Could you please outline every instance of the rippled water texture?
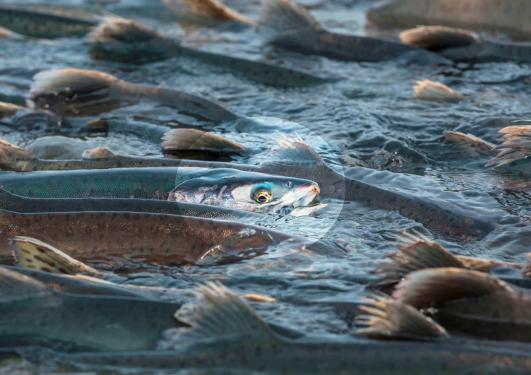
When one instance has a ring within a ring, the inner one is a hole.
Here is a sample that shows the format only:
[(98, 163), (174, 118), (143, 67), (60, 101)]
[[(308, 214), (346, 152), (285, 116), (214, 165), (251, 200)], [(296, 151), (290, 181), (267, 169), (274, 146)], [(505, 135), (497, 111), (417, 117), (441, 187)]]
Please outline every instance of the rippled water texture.
[[(329, 207), (314, 217), (263, 220), (267, 225), (282, 231), (322, 239), (347, 252), (344, 258), (331, 258), (290, 248), (274, 248), (264, 255), (238, 263), (216, 266), (191, 266), (143, 270), (128, 276), (126, 283), (172, 287), (188, 290), (207, 280), (218, 280), (237, 291), (265, 294), (278, 299), (277, 303), (256, 305), (257, 309), (267, 320), (309, 333), (346, 334), (351, 326), (333, 308), (340, 302), (353, 302), (361, 298), (372, 268), (394, 248), (395, 238), (402, 230), (413, 228), (439, 240), (450, 250), (458, 254), (524, 262), (531, 243), (531, 204), (529, 188), (482, 166), (485, 159), (468, 158), (440, 140), (446, 130), (456, 130), (472, 133), (494, 143), (500, 143), (498, 132), (509, 120), (530, 119), (531, 65), (508, 63), (442, 65), (418, 64), (406, 58), (380, 63), (348, 63), (278, 51), (264, 46), (255, 30), (199, 29), (181, 30), (177, 23), (145, 17), (141, 8), (152, 1), (122, 0), (123, 5), (132, 4), (124, 15), (140, 20), (194, 47), (282, 64), (322, 75), (342, 78), (338, 82), (302, 89), (279, 89), (256, 84), (190, 60), (176, 58), (141, 66), (130, 66), (90, 60), (87, 42), (82, 38), (30, 41), (0, 41), (0, 98), (7, 101), (23, 102), (33, 75), (40, 70), (70, 66), (105, 71), (132, 82), (168, 86), (218, 99), (239, 114), (280, 118), (300, 124), (301, 128), (271, 124), (270, 129), (206, 127), (256, 150), (275, 147), (276, 138), (314, 135), (311, 142), (326, 160), (349, 175), (376, 184), (384, 189), (409, 191), (444, 205), (449, 201), (497, 221), (499, 226), (485, 238), (469, 243), (448, 242), (395, 212), (373, 209), (360, 202), (344, 204), (338, 201), (328, 201)], [(376, 2), (355, 0), (302, 1), (327, 28), (341, 32), (364, 33), (364, 11)], [(464, 95), (466, 100), (456, 104), (438, 103), (413, 100), (412, 86), (418, 79), (431, 79), (443, 82)], [(174, 123), (175, 117), (170, 108), (137, 105), (116, 111), (109, 115), (156, 124)], [(158, 146), (131, 136), (97, 139), (117, 153), (159, 154)], [(226, 3), (254, 17), (259, 14), (259, 2), (255, 0), (233, 0)], [(9, 132), (1, 136), (23, 145), (32, 140), (27, 134)], [(512, 189), (516, 182), (520, 186), (517, 192)], [(511, 216), (520, 217), (517, 225)], [(120, 14), (120, 5), (112, 9)]]

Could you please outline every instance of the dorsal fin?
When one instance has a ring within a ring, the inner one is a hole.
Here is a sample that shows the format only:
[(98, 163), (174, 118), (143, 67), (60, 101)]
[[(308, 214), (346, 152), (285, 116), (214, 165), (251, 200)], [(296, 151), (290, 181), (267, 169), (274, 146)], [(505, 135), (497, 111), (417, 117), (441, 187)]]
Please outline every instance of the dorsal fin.
[(531, 157), (531, 125), (527, 124), (528, 125), (515, 125), (502, 128), (499, 132), (503, 135), (503, 143), (496, 148), (497, 154), (495, 157), (486, 164), (487, 166), (500, 167), (507, 165), (520, 159), (523, 159)]
[[(279, 147), (273, 151), (273, 155), (272, 156), (274, 160), (272, 163), (276, 164), (277, 163), (297, 165), (324, 165), (325, 163), (319, 154), (310, 146), (301, 139), (299, 138), (291, 139), (284, 137), (280, 137), (277, 141)], [(271, 164), (266, 162), (265, 164)]]
[(394, 298), (400, 302), (408, 304), (418, 309), (423, 309), (440, 306), (450, 301), (454, 300), (481, 297), (496, 293), (510, 293), (514, 290), (504, 282), (488, 275), (480, 272), (456, 268), (438, 268), (422, 270), (411, 273), (404, 278), (396, 288), (393, 294)]
[(420, 26), (415, 28), (406, 30), (400, 33), (400, 39), (402, 43), (416, 47), (435, 51), (443, 49), (467, 46), (475, 43), (479, 41), (478, 35), (472, 31), (442, 26)]
[(495, 146), (492, 144), (478, 137), (471, 134), (454, 131), (447, 131), (444, 137), (444, 141), (455, 145), (461, 149), (469, 152), (473, 152), (477, 154), (484, 155), (492, 155), (495, 151)]
[(273, 40), (277, 37), (281, 37), (283, 35), (299, 33), (314, 33), (323, 31), (323, 27), (308, 11), (291, 0), (266, 0), (262, 11), (261, 18), (259, 23), (260, 29), (264, 31), (265, 35)]
[(180, 15), (184, 13), (189, 15), (198, 19), (210, 19), (218, 21), (233, 22), (241, 23), (245, 25), (254, 25), (254, 21), (232, 9), (218, 0), (163, 0), (163, 3), (169, 8), (175, 11)]
[(162, 147), (164, 152), (187, 151), (197, 151), (216, 152), (222, 154), (231, 153), (242, 154), (246, 152), (245, 147), (222, 136), (208, 132), (190, 128), (180, 128), (168, 131), (163, 137)]
[(4, 140), (0, 139), (0, 168), (5, 170), (24, 171), (23, 165), (20, 165), (21, 161), (23, 163), (28, 161), (35, 160), (35, 156), (30, 152), (8, 142)]
[(116, 156), (113, 152), (108, 149), (104, 147), (97, 147), (89, 149), (83, 151), (82, 156), (83, 159), (107, 159)]
[(463, 96), (442, 83), (429, 80), (420, 80), (415, 83), (414, 90), (415, 99), (431, 101), (452, 102), (458, 102), (464, 99)]
[(463, 263), (455, 256), (450, 253), (438, 243), (429, 239), (418, 232), (414, 231), (410, 232), (404, 232), (398, 239), (398, 252), (388, 255), (392, 261), (380, 264), (374, 272), (379, 276), (379, 279), (371, 283), (373, 286), (382, 287), (386, 287), (394, 285), (404, 278), (409, 273), (420, 270), (430, 268), (452, 267), (461, 268), (465, 267)]
[(10, 117), (14, 115), (19, 111), (24, 110), (25, 108), (15, 104), (0, 101), (0, 119), (6, 117)]
[(209, 283), (198, 288), (196, 292), (197, 299), (197, 303), (183, 306), (176, 314), (176, 318), (191, 327), (183, 333), (187, 336), (192, 335), (195, 339), (206, 340), (224, 337), (244, 336), (262, 336), (265, 338), (272, 338), (273, 334), (268, 326), (247, 303), (222, 285), (215, 283)]
[(33, 295), (51, 292), (51, 289), (46, 287), (46, 285), (30, 277), (9, 269), (0, 266), (0, 302), (4, 302), (7, 300), (27, 297)]
[(21, 236), (16, 236), (9, 242), (13, 251), (18, 264), (22, 267), (46, 272), (71, 275), (82, 274), (96, 275), (99, 272), (87, 265), (69, 256), (58, 249), (44, 242), (34, 238)]
[(398, 339), (421, 340), (431, 340), (442, 337), (449, 336), (444, 328), (428, 317), (424, 315), (412, 306), (381, 296), (376, 295), (368, 298), (365, 305), (359, 307), (361, 314), (357, 316), (356, 323), (358, 327), (355, 333), (378, 339)]

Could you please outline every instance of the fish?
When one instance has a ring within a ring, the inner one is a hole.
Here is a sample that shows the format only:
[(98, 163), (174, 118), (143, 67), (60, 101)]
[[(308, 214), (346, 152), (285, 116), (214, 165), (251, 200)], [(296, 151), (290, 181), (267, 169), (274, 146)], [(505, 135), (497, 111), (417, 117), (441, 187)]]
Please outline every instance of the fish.
[(446, 58), (459, 62), (483, 63), (490, 62), (501, 62), (510, 61), (523, 63), (527, 63), (531, 62), (531, 43), (497, 42), (483, 39), (477, 34), (469, 30), (457, 29), (441, 26), (421, 26), (404, 31), (400, 33), (400, 38), (403, 43), (413, 46), (426, 49), (440, 54)]
[(413, 272), (420, 270), (434, 268), (446, 268), (451, 267), (488, 273), (497, 268), (510, 268), (516, 270), (522, 270), (523, 266), (518, 263), (501, 261), (476, 257), (454, 255), (436, 241), (432, 240), (416, 231), (406, 231), (399, 236), (397, 240), (398, 251), (388, 255), (389, 261), (383, 262), (372, 272), (377, 276), (377, 279), (370, 282), (371, 287), (383, 289), (388, 289), (397, 285), (404, 277)]
[(320, 192), (319, 186), (313, 181), (231, 169), (221, 169), (168, 167), (162, 168), (122, 168), (90, 170), (76, 170), (51, 172), (5, 173), (0, 176), (0, 184), (5, 190), (20, 195), (39, 198), (139, 198), (172, 200), (187, 203), (199, 203), (260, 212), (279, 213), (295, 209), (308, 207), (318, 200)]
[(368, 22), (372, 25), (382, 28), (408, 28), (420, 25), (438, 25), (485, 31), (503, 32), (518, 38), (528, 39), (531, 34), (531, 25), (530, 21), (531, 5), (527, 0), (514, 0), (509, 2), (497, 0), (434, 0), (430, 1), (420, 0), (398, 0), (371, 10), (367, 13)]
[(0, 304), (2, 312), (0, 319), (0, 345), (6, 347), (44, 345), (48, 347), (53, 345), (64, 350), (103, 351), (139, 350), (154, 349), (163, 332), (167, 329), (177, 327), (180, 323), (174, 319), (174, 315), (180, 304), (150, 300), (133, 296), (119, 295), (76, 294), (64, 289), (62, 283), (51, 284), (42, 282), (11, 268), (0, 267)]
[(531, 295), (528, 290), (514, 287), (497, 278), (481, 272), (458, 268), (437, 268), (416, 271), (407, 275), (396, 287), (393, 293), (393, 298), (399, 302), (412, 306), (424, 312), (450, 332), (464, 336), (496, 340), (505, 340), (530, 342), (531, 338), (529, 312), (531, 308)]
[[(253, 165), (222, 162), (178, 159), (148, 159), (148, 165), (166, 166), (178, 164), (184, 173), (187, 167), (213, 169), (225, 168), (297, 178), (314, 181), (319, 185), (320, 197), (360, 202), (368, 206), (381, 209), (398, 211), (402, 215), (422, 223), (430, 229), (446, 237), (469, 240), (483, 237), (495, 228), (495, 224), (484, 218), (454, 206), (443, 207), (438, 202), (428, 201), (410, 193), (386, 190), (375, 185), (347, 177), (328, 166), (316, 151), (300, 139), (279, 139), (279, 149), (275, 151), (275, 160), (258, 165)], [(53, 197), (65, 197), (69, 187), (56, 178), (69, 178), (82, 179), (83, 171), (60, 173), (50, 174), (38, 172), (27, 175), (5, 174), (0, 176), (0, 186), (16, 194), (28, 196)], [(104, 196), (131, 197), (131, 191), (138, 197), (150, 198), (154, 196), (165, 199), (170, 191), (175, 187), (172, 174), (165, 168), (157, 168), (145, 182), (133, 181), (122, 173), (116, 172), (120, 176), (120, 186), (113, 189), (109, 186), (95, 187), (93, 180), (85, 179), (81, 185), (87, 184)], [(125, 163), (137, 163), (137, 159), (123, 161), (119, 158), (64, 161), (64, 169), (87, 168), (93, 169), (102, 168), (116, 168)], [(36, 183), (38, 179), (46, 185), (52, 182), (52, 187), (41, 186), (39, 190), (33, 189), (22, 181), (30, 176), (41, 176), (31, 182)], [(72, 196), (79, 197), (87, 191), (74, 191)], [(114, 172), (99, 172), (94, 175), (101, 176)], [(53, 161), (50, 165), (57, 169), (58, 162)], [(12, 159), (4, 168), (14, 165)], [(145, 159), (141, 159), (137, 166), (143, 165)], [(10, 160), (10, 157), (3, 156), (0, 160)]]
[(257, 223), (261, 221), (264, 216), (249, 211), (235, 210), (214, 206), (181, 202), (173, 202), (162, 200), (131, 198), (31, 198), (10, 193), (0, 187), (0, 208), (7, 211), (23, 213), (42, 212), (59, 212), (102, 211), (150, 213), (155, 213), (197, 217), (231, 221), (244, 221), (247, 223)]
[[(135, 157), (117, 154), (102, 146), (100, 142), (62, 136), (44, 136), (34, 140), (23, 149), (0, 139), (0, 152), (3, 156), (3, 169), (24, 172), (40, 170), (57, 170), (83, 167), (83, 161), (78, 159), (111, 159), (115, 161), (115, 165), (120, 165), (124, 167), (133, 167), (152, 164), (156, 165), (179, 166), (177, 161), (172, 162), (161, 160), (155, 163), (147, 157)], [(135, 131), (141, 135), (150, 133), (152, 139), (143, 138), (156, 144), (160, 144), (164, 155), (202, 160), (217, 160), (237, 156), (235, 155), (246, 156), (251, 152), (242, 145), (216, 134), (191, 128), (184, 128), (172, 129), (162, 126), (159, 133), (156, 129), (144, 129), (143, 124), (140, 129), (129, 124), (121, 129), (106, 130), (115, 133)], [(85, 168), (90, 168), (94, 164), (87, 160)], [(73, 160), (65, 164), (64, 160)], [(89, 127), (95, 126), (90, 123)]]
[(187, 57), (220, 68), (233, 74), (262, 84), (280, 87), (300, 87), (317, 85), (338, 80), (334, 78), (324, 78), (298, 70), (296, 70), (265, 62), (256, 61), (185, 47), (178, 42), (165, 37), (134, 21), (116, 18), (108, 18), (92, 31), (90, 35), (92, 57), (103, 60), (108, 60), (135, 64), (156, 61), (176, 57)]
[(397, 58), (407, 53), (418, 53), (422, 55), (431, 56), (420, 49), (396, 42), (370, 37), (341, 34), (335, 33), (325, 30), (321, 24), (306, 10), (291, 0), (268, 0), (265, 4), (259, 25), (260, 29), (268, 39), (269, 44), (304, 54), (324, 56), (335, 60), (350, 61), (373, 62)]
[(525, 176), (530, 175), (531, 155), (531, 125), (527, 124), (515, 125), (504, 127), (499, 131), (503, 138), (503, 142), (495, 148), (498, 154), (485, 164), (486, 166), (494, 168), (498, 170), (521, 174)]
[(34, 76), (30, 89), (28, 103), (30, 108), (49, 110), (59, 115), (66, 116), (84, 116), (95, 115), (111, 111), (115, 109), (133, 104), (143, 100), (173, 107), (182, 112), (199, 118), (218, 123), (237, 120), (238, 116), (220, 104), (193, 94), (161, 87), (157, 87), (130, 83), (119, 79), (109, 74), (97, 71), (69, 68), (42, 71)]
[(457, 147), (461, 150), (471, 155), (478, 156), (494, 156), (496, 153), (496, 147), (495, 145), (469, 133), (465, 133), (457, 131), (447, 131), (444, 136), (444, 142), (451, 144)]
[[(16, 262), (16, 267), (10, 267), (16, 271), (34, 278), (46, 284), (55, 285), (60, 285), (61, 289), (69, 293), (107, 295), (115, 296), (119, 295), (156, 300), (164, 300), (178, 303), (184, 299), (186, 292), (178, 288), (168, 288), (153, 286), (118, 284), (118, 276), (111, 272), (98, 270), (72, 257), (60, 250), (44, 242), (34, 238), (21, 236), (15, 236), (10, 242)], [(241, 296), (249, 301), (261, 303), (275, 303), (275, 299), (268, 296), (252, 293), (246, 293)]]
[(8, 265), (12, 259), (9, 244), (10, 239), (16, 236), (34, 237), (64, 251), (76, 259), (109, 262), (120, 260), (167, 265), (204, 264), (235, 261), (258, 255), (268, 250), (270, 246), (282, 244), (286, 246), (301, 247), (311, 251), (330, 255), (344, 256), (341, 251), (325, 244), (246, 224), (219, 220), (176, 215), (145, 213), (103, 211), (95, 212), (20, 213), (0, 210), (0, 259)]
[(0, 5), (0, 25), (16, 33), (26, 36), (38, 38), (56, 38), (83, 35), (85, 35), (100, 22), (102, 15), (89, 10), (84, 10), (77, 7), (70, 7), (53, 5), (23, 4), (4, 3)]
[[(135, 351), (116, 353), (48, 353), (35, 363), (42, 365), (54, 363), (54, 367), (80, 371), (110, 371), (120, 368), (139, 371), (157, 370), (162, 371), (190, 370), (215, 371), (221, 368), (244, 372), (311, 374), (336, 373), (379, 374), (429, 373), (433, 374), (464, 373), (486, 373), (494, 371), (510, 374), (525, 374), (531, 370), (531, 358), (528, 353), (514, 345), (513, 351), (483, 342), (470, 342), (447, 339), (441, 336), (433, 342), (397, 341), (388, 340), (384, 342), (358, 337), (318, 337), (305, 336), (293, 338), (274, 330), (242, 299), (220, 284), (208, 283), (197, 290), (197, 302), (192, 309), (181, 308), (177, 313), (177, 318), (188, 326), (167, 331), (157, 351)], [(409, 326), (420, 335), (427, 331), (422, 329), (427, 324), (433, 327), (422, 314), (409, 314)]]

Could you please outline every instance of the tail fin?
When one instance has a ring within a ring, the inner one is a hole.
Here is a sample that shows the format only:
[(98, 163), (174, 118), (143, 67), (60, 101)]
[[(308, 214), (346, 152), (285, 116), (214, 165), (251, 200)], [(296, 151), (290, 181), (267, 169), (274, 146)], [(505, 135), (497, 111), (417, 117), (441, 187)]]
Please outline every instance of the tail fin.
[(377, 296), (373, 296), (367, 299), (367, 304), (359, 308), (362, 313), (356, 319), (356, 323), (358, 327), (356, 333), (378, 339), (397, 339), (420, 340), (431, 340), (442, 337), (449, 336), (444, 328), (428, 317), (413, 307), (388, 298)]
[(500, 132), (503, 136), (504, 139), (502, 144), (496, 148), (498, 152), (494, 159), (490, 160), (486, 165), (488, 166), (499, 167), (505, 166), (520, 159), (531, 157), (531, 125), (516, 125), (514, 126), (509, 126), (501, 129)]
[(398, 252), (394, 253), (389, 256), (391, 262), (384, 263), (377, 267), (374, 272), (381, 277), (372, 283), (373, 286), (382, 287), (388, 287), (396, 284), (407, 275), (415, 271), (432, 268), (443, 268), (448, 267), (465, 268), (464, 264), (455, 256), (450, 253), (438, 243), (429, 239), (418, 232), (405, 232), (399, 237)]
[(262, 11), (261, 19), (259, 25), (268, 37), (273, 40), (286, 34), (305, 33), (312, 33), (319, 32), (324, 30), (320, 24), (308, 11), (291, 0), (265, 0), (265, 4)]
[(265, 321), (260, 318), (254, 310), (239, 297), (223, 286), (215, 283), (208, 283), (198, 289), (196, 293), (197, 299), (197, 303), (183, 306), (176, 314), (176, 318), (192, 328), (185, 330), (184, 334), (200, 340), (211, 340), (217, 337), (230, 336), (247, 335), (267, 339), (273, 337), (273, 333)]
[(448, 131), (445, 135), (445, 142), (453, 144), (464, 150), (468, 151), (472, 151), (474, 153), (482, 155), (491, 155), (494, 153), (495, 147), (494, 145), (482, 139), (471, 134), (466, 134), (461, 132), (455, 131)]
[(182, 151), (202, 151), (223, 154), (242, 154), (246, 152), (245, 148), (239, 144), (223, 137), (212, 133), (190, 128), (180, 128), (168, 131), (163, 137), (162, 148), (165, 153), (172, 153)]
[(66, 116), (75, 116), (99, 114), (119, 107), (121, 102), (114, 91), (118, 79), (111, 75), (97, 71), (68, 68), (66, 69), (57, 69), (40, 72), (34, 76), (29, 95), (28, 104), (33, 108), (48, 109), (55, 113)]
[(439, 26), (420, 26), (415, 28), (406, 30), (400, 33), (400, 39), (402, 43), (416, 47), (435, 51), (447, 48), (457, 47), (461, 47), (473, 44), (479, 41), (478, 35), (468, 30)]
[(510, 293), (514, 290), (504, 282), (499, 280), (484, 273), (464, 269), (454, 268), (437, 268), (418, 271), (409, 274), (396, 288), (392, 296), (398, 301), (410, 305), (418, 309), (426, 309), (432, 307), (436, 307), (450, 301), (459, 299), (483, 297), (495, 293)]
[(422, 81), (417, 81), (414, 87), (415, 98), (421, 100), (433, 101), (454, 102), (458, 102), (464, 99), (464, 97), (447, 86), (441, 83), (428, 80), (420, 80)]
[(169, 8), (181, 15), (187, 15), (200, 20), (202, 19), (219, 21), (240, 23), (246, 25), (254, 25), (254, 21), (247, 17), (235, 11), (218, 0), (163, 0), (164, 4)]
[(18, 171), (26, 171), (24, 164), (29, 161), (37, 159), (29, 152), (23, 149), (4, 140), (0, 139), (0, 169)]
[(51, 273), (68, 274), (68, 275), (83, 274), (95, 275), (99, 272), (87, 265), (78, 261), (52, 246), (44, 242), (31, 237), (17, 236), (10, 241), (10, 245), (13, 251), (18, 264), (22, 267)]

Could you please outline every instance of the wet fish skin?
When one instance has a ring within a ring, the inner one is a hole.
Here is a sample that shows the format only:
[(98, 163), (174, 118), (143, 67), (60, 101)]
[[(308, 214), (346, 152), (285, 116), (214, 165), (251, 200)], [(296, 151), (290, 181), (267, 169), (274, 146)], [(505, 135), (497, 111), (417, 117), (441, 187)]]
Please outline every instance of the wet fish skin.
[(0, 25), (8, 29), (20, 34), (32, 37), (45, 38), (55, 38), (68, 36), (85, 35), (94, 27), (99, 23), (96, 15), (84, 14), (74, 9), (63, 8), (63, 9), (51, 7), (47, 8), (29, 5), (9, 4), (4, 4), (0, 6)]
[(174, 57), (187, 57), (220, 68), (233, 74), (263, 84), (280, 87), (295, 87), (316, 85), (338, 80), (322, 78), (308, 73), (268, 63), (257, 61), (200, 50), (183, 46), (179, 42), (166, 38), (136, 22), (119, 19), (109, 19), (102, 23), (91, 35), (91, 55), (98, 59), (138, 64), (162, 60)]
[[(123, 368), (148, 370), (203, 369), (231, 369), (235, 371), (255, 371), (269, 373), (302, 374), (345, 373), (368, 374), (446, 374), (450, 373), (481, 374), (497, 371), (509, 374), (525, 374), (531, 367), (531, 355), (515, 345), (513, 350), (483, 343), (466, 342), (450, 339), (427, 343), (387, 341), (381, 342), (349, 337), (332, 338), (290, 337), (277, 330), (273, 330), (242, 300), (221, 286), (208, 284), (198, 292), (199, 302), (194, 309), (186, 309), (177, 312), (177, 318), (191, 327), (166, 332), (164, 338), (159, 345), (163, 348), (171, 346), (173, 350), (108, 354), (104, 353), (68, 354), (58, 353), (52, 356), (59, 365), (80, 370), (95, 370)], [(414, 319), (422, 319), (419, 313)]]
[(0, 188), (0, 209), (8, 211), (23, 213), (42, 212), (68, 212), (91, 211), (139, 212), (154, 213), (188, 216), (233, 221), (244, 220), (252, 222), (258, 221), (261, 215), (249, 212), (204, 205), (148, 199), (108, 198), (29, 198), (12, 194)]
[[(143, 213), (115, 212), (46, 213), (38, 214), (23, 214), (4, 211), (0, 211), (0, 253), (4, 261), (9, 262), (10, 256), (9, 239), (18, 235), (33, 237), (39, 239), (65, 251), (73, 257), (83, 260), (91, 259), (108, 260), (120, 257), (149, 263), (170, 264), (192, 264), (209, 259), (210, 255), (225, 254), (228, 258), (242, 256), (250, 252), (257, 253), (265, 251), (270, 245), (292, 239), (285, 234), (239, 223), (181, 216)], [(327, 247), (316, 244), (315, 249), (323, 250)], [(308, 241), (292, 238), (302, 243)]]

